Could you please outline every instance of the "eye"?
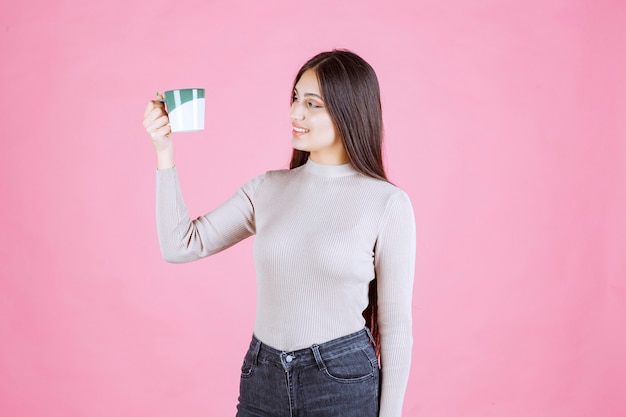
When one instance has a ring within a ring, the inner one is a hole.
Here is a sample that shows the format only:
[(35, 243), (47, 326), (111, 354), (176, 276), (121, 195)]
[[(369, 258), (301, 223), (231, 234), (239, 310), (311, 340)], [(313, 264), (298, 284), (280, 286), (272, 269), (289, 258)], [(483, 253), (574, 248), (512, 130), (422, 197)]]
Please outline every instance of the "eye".
[(308, 104), (308, 106), (315, 109), (322, 108), (322, 106), (315, 103), (316, 102), (309, 101)]

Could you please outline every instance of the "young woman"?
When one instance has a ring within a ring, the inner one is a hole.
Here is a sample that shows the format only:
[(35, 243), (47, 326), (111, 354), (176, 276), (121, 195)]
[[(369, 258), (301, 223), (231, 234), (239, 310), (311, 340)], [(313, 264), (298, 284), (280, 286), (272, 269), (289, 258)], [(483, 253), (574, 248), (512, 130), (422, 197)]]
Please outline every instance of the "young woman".
[(269, 171), (249, 181), (221, 206), (192, 221), (182, 198), (173, 157), (173, 146), (167, 113), (159, 100), (148, 103), (143, 121), (157, 155), (157, 228), (162, 255), (169, 262), (188, 262), (217, 253), (254, 234), (254, 257), (257, 273), (257, 308), (252, 341), (243, 361), (237, 417), (375, 417), (400, 417), (411, 361), (412, 333), (411, 305), (415, 255), (415, 225), (412, 206), (406, 193), (387, 181), (382, 162), (382, 119), (378, 81), (373, 68), (359, 56), (342, 49), (316, 55), (301, 68), (294, 81), (291, 109), (293, 154), (289, 170)]

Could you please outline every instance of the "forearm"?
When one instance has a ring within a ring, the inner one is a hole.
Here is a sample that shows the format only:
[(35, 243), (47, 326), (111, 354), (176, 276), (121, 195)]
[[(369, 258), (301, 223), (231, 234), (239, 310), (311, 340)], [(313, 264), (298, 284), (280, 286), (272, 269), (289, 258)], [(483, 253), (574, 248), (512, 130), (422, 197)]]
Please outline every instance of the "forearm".
[(174, 159), (174, 151), (172, 141), (166, 145), (155, 149), (156, 156), (157, 162), (157, 169), (160, 170), (167, 169), (171, 168), (175, 166)]
[[(399, 326), (400, 323), (395, 323), (391, 326), (381, 323), (381, 388), (380, 417), (400, 417), (402, 414), (402, 408), (406, 391), (410, 371), (413, 337), (412, 339), (411, 322), (410, 317), (407, 319), (400, 319), (404, 322)], [(392, 331), (385, 332), (385, 327), (392, 327)]]

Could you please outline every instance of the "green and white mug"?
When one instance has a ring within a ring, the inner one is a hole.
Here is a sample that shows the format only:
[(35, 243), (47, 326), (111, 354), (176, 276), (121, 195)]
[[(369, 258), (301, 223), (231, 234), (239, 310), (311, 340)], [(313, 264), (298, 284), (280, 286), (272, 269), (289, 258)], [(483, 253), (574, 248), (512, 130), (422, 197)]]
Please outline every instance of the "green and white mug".
[(205, 90), (201, 88), (188, 88), (186, 89), (178, 89), (165, 91), (163, 100), (166, 104), (172, 132), (189, 132), (203, 130), (205, 118)]

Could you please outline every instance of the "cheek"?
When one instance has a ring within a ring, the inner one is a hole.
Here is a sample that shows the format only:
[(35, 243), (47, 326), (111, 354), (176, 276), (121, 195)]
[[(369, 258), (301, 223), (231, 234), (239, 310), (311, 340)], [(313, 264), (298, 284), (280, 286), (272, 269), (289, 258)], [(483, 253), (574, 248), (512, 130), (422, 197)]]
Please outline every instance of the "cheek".
[(334, 140), (337, 135), (337, 131), (332, 121), (328, 117), (324, 117), (324, 119), (320, 121), (320, 127), (323, 129), (319, 129), (324, 132), (324, 136), (325, 136), (330, 140)]
[(329, 145), (333, 144), (336, 140), (336, 136), (334, 127), (332, 126), (325, 126), (324, 128), (319, 130), (317, 138), (320, 144)]

